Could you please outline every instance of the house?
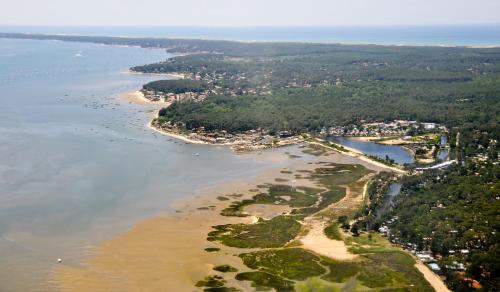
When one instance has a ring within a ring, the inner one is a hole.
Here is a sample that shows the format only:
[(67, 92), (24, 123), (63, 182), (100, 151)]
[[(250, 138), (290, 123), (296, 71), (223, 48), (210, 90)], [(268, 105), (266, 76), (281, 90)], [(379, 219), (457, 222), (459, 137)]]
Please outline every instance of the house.
[(436, 124), (434, 123), (422, 123), (422, 127), (423, 125), (424, 129), (429, 130), (435, 129), (436, 128)]
[(441, 271), (441, 270), (438, 264), (436, 263), (429, 263), (428, 265), (430, 269), (436, 272)]

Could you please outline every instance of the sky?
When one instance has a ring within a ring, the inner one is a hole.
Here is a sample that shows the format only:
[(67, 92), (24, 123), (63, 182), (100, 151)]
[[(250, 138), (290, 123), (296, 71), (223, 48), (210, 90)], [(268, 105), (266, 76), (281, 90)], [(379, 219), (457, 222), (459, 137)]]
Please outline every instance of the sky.
[(165, 26), (204, 26), (227, 27), (262, 26), (361, 26), (384, 25), (424, 25), (447, 24), (477, 24), (500, 23), (500, 0), (301, 0), (139, 0), (0, 0), (0, 25), (59, 25), (126, 26), (144, 25)]

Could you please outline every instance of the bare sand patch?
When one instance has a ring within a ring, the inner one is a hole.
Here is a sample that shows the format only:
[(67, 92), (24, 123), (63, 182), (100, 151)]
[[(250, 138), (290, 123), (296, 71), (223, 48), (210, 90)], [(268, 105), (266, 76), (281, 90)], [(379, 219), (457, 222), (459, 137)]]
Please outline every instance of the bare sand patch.
[(299, 239), (304, 248), (308, 249), (318, 254), (339, 260), (353, 260), (357, 258), (357, 256), (349, 252), (347, 246), (343, 240), (334, 240), (329, 238), (325, 235), (324, 230), (327, 225), (328, 220), (330, 220), (329, 216), (323, 217), (321, 214), (329, 215), (337, 217), (341, 215), (345, 212), (349, 213), (357, 209), (361, 206), (367, 187), (367, 183), (374, 174), (369, 174), (359, 180), (347, 186), (346, 187), (346, 194), (339, 202), (335, 203), (316, 214), (306, 219), (304, 229), (310, 231)]
[(325, 223), (317, 219), (313, 219), (306, 223), (306, 227), (304, 227), (310, 231), (306, 235), (299, 239), (303, 248), (310, 250), (318, 254), (326, 256), (334, 259), (341, 260), (352, 260), (356, 259), (356, 255), (349, 252), (347, 247), (343, 240), (333, 240), (328, 238), (324, 233)]

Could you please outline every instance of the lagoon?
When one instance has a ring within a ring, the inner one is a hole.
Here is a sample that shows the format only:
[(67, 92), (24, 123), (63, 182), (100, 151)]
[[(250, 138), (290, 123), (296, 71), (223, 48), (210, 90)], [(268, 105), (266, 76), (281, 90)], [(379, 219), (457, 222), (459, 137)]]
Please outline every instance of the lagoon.
[(365, 154), (375, 156), (382, 159), (386, 159), (386, 154), (390, 159), (394, 159), (395, 162), (401, 165), (413, 163), (414, 159), (412, 154), (405, 150), (401, 146), (393, 145), (388, 145), (380, 144), (373, 142), (356, 140), (356, 139), (349, 137), (331, 137), (330, 139), (335, 142), (345, 146), (353, 148)]

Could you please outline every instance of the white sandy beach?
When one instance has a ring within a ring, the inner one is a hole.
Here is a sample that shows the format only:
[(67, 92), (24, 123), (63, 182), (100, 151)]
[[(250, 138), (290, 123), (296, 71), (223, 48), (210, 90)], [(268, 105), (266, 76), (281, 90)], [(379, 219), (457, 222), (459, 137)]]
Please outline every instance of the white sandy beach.
[(132, 91), (134, 92), (130, 92), (122, 94), (122, 95), (128, 102), (140, 105), (156, 105), (162, 107), (166, 107), (170, 106), (171, 103), (163, 101), (152, 101), (146, 98), (142, 92), (140, 91)]

